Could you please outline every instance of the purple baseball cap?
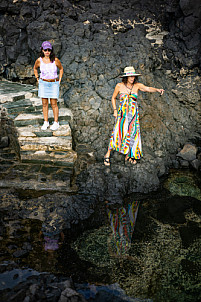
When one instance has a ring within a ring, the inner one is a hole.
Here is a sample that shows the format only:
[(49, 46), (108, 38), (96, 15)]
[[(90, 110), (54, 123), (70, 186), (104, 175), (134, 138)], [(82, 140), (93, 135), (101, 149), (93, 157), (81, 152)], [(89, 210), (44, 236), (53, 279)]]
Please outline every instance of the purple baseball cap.
[(41, 48), (46, 49), (52, 49), (52, 44), (48, 41), (44, 41), (42, 44)]

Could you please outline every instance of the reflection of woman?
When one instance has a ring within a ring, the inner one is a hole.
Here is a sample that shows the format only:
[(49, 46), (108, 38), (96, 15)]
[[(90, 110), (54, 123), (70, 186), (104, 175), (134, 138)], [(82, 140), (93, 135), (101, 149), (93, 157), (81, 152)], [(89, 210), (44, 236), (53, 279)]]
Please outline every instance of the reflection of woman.
[(132, 236), (137, 217), (139, 203), (136, 201), (129, 204), (125, 207), (120, 208), (118, 209), (114, 212), (110, 210), (108, 210), (108, 215), (113, 233), (114, 243), (115, 241), (115, 247), (117, 254), (121, 255), (127, 253), (131, 245)]
[[(111, 150), (115, 150), (126, 155), (125, 160), (130, 162), (132, 164), (136, 164), (136, 159), (140, 159), (143, 155), (142, 151), (139, 120), (139, 116), (137, 102), (138, 90), (146, 92), (158, 92), (162, 95), (164, 92), (164, 90), (146, 86), (142, 84), (137, 82), (136, 76), (141, 75), (136, 73), (133, 67), (126, 67), (122, 76), (122, 82), (117, 84), (114, 91), (112, 98), (112, 104), (114, 111), (114, 117), (116, 118), (116, 122), (111, 136), (109, 145), (108, 150), (104, 158), (104, 163), (106, 166), (110, 166), (110, 156)], [(119, 93), (120, 95), (120, 105), (118, 111), (116, 107), (116, 98)]]
[[(58, 117), (59, 113), (57, 102), (57, 100), (59, 97), (59, 87), (63, 74), (63, 68), (59, 59), (55, 57), (51, 43), (47, 41), (42, 43), (40, 57), (36, 61), (34, 67), (34, 73), (37, 80), (39, 84), (39, 89), (38, 94), (42, 99), (44, 122), (43, 126), (40, 128), (45, 131), (49, 127), (48, 116), (48, 98), (50, 98), (50, 101), (53, 112), (54, 118), (54, 122), (50, 129), (53, 130), (57, 130), (59, 127)], [(57, 73), (57, 66), (60, 71), (59, 76), (59, 80)], [(38, 75), (38, 71), (37, 71), (40, 66), (40, 80)]]

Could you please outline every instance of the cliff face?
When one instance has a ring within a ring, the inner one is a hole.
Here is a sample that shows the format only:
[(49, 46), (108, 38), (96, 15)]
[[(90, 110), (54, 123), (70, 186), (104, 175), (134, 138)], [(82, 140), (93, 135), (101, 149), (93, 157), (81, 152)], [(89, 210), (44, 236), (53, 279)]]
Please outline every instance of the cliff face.
[[(133, 24), (145, 24), (150, 25), (154, 20), (156, 33), (160, 33), (159, 23), (162, 29), (168, 31), (163, 48), (166, 50), (169, 61), (167, 62), (178, 71), (181, 67), (188, 68), (200, 67), (201, 61), (199, 53), (200, 53), (201, 43), (200, 39), (201, 31), (201, 5), (199, 0), (160, 0), (156, 1), (144, 0), (126, 0), (122, 1), (116, 0), (104, 0), (76, 1), (58, 0), (54, 1), (42, 0), (38, 1), (32, 0), (25, 1), (21, 0), (2, 0), (0, 4), (0, 31), (1, 37), (0, 50), (0, 58), (1, 74), (11, 79), (22, 79), (31, 78), (32, 74), (31, 68), (36, 57), (41, 43), (45, 39), (49, 39), (53, 41), (57, 54), (61, 55), (65, 52), (66, 40), (73, 35), (75, 39), (71, 49), (73, 53), (73, 47), (80, 38), (87, 40), (92, 41), (101, 33), (104, 37), (104, 29), (107, 33), (104, 40), (109, 36), (120, 33), (128, 32), (133, 29)], [(140, 26), (145, 30), (147, 26)], [(117, 51), (118, 56), (122, 54)]]
[[(0, 18), (0, 31), (1, 35), (0, 54), (0, 68), (1, 76), (11, 80), (35, 83), (33, 75), (33, 65), (43, 40), (52, 40), (56, 54), (61, 60), (65, 71), (62, 83), (62, 91), (64, 95), (66, 106), (70, 108), (74, 114), (74, 121), (72, 127), (75, 148), (80, 152), (93, 153), (96, 159), (102, 161), (114, 123), (114, 119), (112, 115), (111, 98), (114, 88), (124, 67), (133, 65), (138, 72), (143, 73), (139, 80), (146, 85), (165, 89), (165, 94), (161, 97), (156, 94), (140, 94), (138, 103), (144, 155), (144, 159), (140, 168), (144, 171), (138, 179), (136, 186), (134, 181), (140, 171), (135, 172), (125, 167), (121, 168), (121, 173), (130, 175), (130, 183), (124, 193), (137, 190), (146, 191), (152, 182), (152, 189), (158, 185), (158, 176), (165, 174), (165, 165), (170, 165), (174, 159), (178, 148), (187, 141), (197, 142), (200, 138), (200, 97), (201, 89), (199, 76), (201, 64), (200, 57), (201, 37), (201, 6), (199, 0), (151, 1), (147, 0), (115, 0), (67, 1), (63, 0), (47, 1), (12, 1), (2, 0), (0, 4), (1, 13)], [(90, 177), (94, 178), (95, 171), (93, 166), (89, 172)], [(121, 162), (123, 157), (115, 155), (115, 162)], [(143, 187), (139, 187), (142, 181), (147, 184)], [(103, 172), (102, 178), (106, 177)], [(98, 181), (100, 186), (100, 177)]]

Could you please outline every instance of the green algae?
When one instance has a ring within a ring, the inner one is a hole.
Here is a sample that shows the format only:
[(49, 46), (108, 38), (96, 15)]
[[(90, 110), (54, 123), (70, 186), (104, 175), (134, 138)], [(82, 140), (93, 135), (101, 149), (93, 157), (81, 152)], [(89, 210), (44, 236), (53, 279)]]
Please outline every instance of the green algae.
[(184, 196), (188, 196), (201, 200), (201, 191), (196, 182), (196, 178), (195, 174), (189, 171), (175, 171), (175, 172), (171, 174), (165, 182), (163, 187), (170, 191), (171, 194), (174, 195)]

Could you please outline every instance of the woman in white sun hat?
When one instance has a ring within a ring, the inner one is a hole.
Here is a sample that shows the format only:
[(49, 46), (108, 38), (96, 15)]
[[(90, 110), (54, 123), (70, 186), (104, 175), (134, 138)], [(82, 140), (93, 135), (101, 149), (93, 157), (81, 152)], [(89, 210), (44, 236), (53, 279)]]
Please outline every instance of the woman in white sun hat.
[[(136, 159), (140, 159), (143, 155), (142, 151), (140, 130), (139, 117), (137, 102), (138, 90), (145, 92), (158, 92), (162, 95), (165, 90), (161, 89), (149, 87), (137, 82), (137, 77), (141, 75), (135, 72), (135, 70), (132, 66), (130, 67), (126, 67), (122, 76), (122, 82), (117, 84), (114, 91), (112, 98), (112, 104), (114, 112), (113, 116), (117, 119), (111, 136), (109, 145), (108, 150), (104, 158), (104, 163), (106, 166), (110, 166), (110, 154), (113, 149), (121, 153), (126, 155), (125, 160), (132, 164), (136, 164)], [(120, 96), (120, 105), (117, 111), (116, 104), (116, 100), (118, 93)]]
[[(57, 130), (59, 127), (58, 117), (59, 115), (59, 111), (57, 103), (57, 99), (59, 98), (59, 88), (60, 84), (63, 74), (63, 68), (61, 63), (59, 59), (55, 57), (53, 50), (52, 44), (48, 41), (43, 41), (41, 48), (40, 57), (36, 61), (34, 67), (34, 74), (39, 84), (38, 96), (42, 98), (43, 111), (44, 119), (44, 123), (41, 129), (46, 131), (49, 126), (48, 115), (48, 99), (50, 99), (51, 106), (53, 111), (54, 118), (54, 122), (50, 129), (53, 130)], [(57, 67), (60, 70), (59, 75), (59, 79), (57, 73)], [(40, 80), (38, 74), (38, 68), (40, 68)]]

